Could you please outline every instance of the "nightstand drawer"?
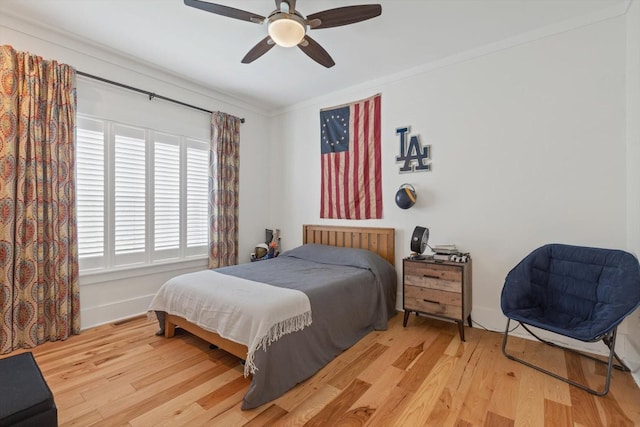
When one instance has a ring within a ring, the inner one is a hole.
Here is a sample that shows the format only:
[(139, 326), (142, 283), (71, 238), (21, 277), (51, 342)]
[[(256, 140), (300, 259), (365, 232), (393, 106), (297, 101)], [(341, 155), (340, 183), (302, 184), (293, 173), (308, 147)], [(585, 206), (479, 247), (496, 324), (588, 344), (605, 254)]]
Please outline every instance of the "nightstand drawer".
[(406, 262), (404, 265), (404, 277), (405, 285), (415, 286), (433, 289), (437, 289), (452, 292), (462, 292), (462, 269), (456, 266), (440, 265), (431, 263), (417, 262)]
[(404, 266), (404, 273), (408, 275), (425, 276), (452, 281), (460, 281), (462, 278), (462, 264), (454, 266), (442, 264), (411, 261), (407, 261)]
[(462, 319), (462, 297), (461, 293), (442, 291), (419, 287), (405, 285), (404, 290), (404, 302), (405, 310), (414, 310), (427, 313), (445, 316), (458, 320)]

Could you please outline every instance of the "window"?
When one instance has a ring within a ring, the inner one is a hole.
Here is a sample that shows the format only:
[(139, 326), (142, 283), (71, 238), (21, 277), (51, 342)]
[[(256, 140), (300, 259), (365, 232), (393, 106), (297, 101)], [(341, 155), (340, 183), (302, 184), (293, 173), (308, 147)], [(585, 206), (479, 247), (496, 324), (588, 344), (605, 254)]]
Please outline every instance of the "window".
[(142, 265), (203, 255), (207, 253), (208, 235), (208, 142), (109, 121), (79, 116), (77, 122), (77, 161), (78, 239), (80, 267), (82, 271), (97, 269), (107, 270), (132, 265)]

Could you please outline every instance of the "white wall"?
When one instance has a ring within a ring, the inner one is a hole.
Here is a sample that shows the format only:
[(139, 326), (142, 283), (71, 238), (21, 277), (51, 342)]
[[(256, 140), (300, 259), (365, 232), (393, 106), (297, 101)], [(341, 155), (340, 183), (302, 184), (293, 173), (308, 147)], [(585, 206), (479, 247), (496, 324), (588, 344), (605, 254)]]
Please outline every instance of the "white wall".
[[(628, 203), (627, 212), (628, 244), (629, 250), (633, 251), (636, 255), (640, 255), (640, 104), (640, 3), (636, 0), (631, 5), (626, 17), (627, 21), (627, 66), (626, 70), (627, 86), (627, 106), (626, 119), (627, 141), (627, 197)], [(632, 365), (633, 373), (636, 382), (640, 385), (640, 309), (627, 320), (628, 340), (629, 344), (626, 356)]]
[[(3, 12), (0, 28), (0, 43), (12, 45), (17, 51), (26, 51), (73, 66), (78, 70), (146, 90), (214, 111), (219, 110), (247, 119), (241, 127), (241, 136), (239, 250), (241, 262), (247, 262), (256, 242), (264, 239), (264, 228), (271, 224), (256, 221), (255, 213), (267, 209), (271, 200), (263, 189), (254, 184), (263, 180), (265, 166), (263, 159), (267, 157), (270, 141), (265, 141), (264, 130), (268, 127), (265, 113), (242, 102), (194, 84), (101, 48), (80, 42), (57, 32), (43, 29), (7, 15)], [(164, 282), (175, 275), (206, 268), (206, 260), (193, 260), (188, 262), (169, 264), (156, 268), (133, 269), (106, 275), (80, 275), (81, 325), (83, 329), (100, 324), (144, 313), (152, 297)], [(127, 123), (139, 124), (160, 130), (170, 131), (207, 140), (210, 134), (209, 115), (159, 100), (150, 101), (143, 95), (78, 77), (78, 108), (82, 112)], [(159, 118), (168, 115), (174, 119), (173, 124)]]
[[(490, 329), (503, 330), (505, 323), (499, 304), (503, 280), (510, 269), (534, 248), (549, 242), (627, 249), (627, 174), (625, 116), (626, 17), (621, 16), (510, 46), (487, 54), (470, 55), (418, 74), (402, 76), (325, 96), (282, 112), (271, 132), (277, 142), (273, 155), (281, 166), (278, 175), (272, 176), (272, 192), (280, 202), (272, 206), (271, 219), (281, 227), (290, 247), (300, 241), (302, 223), (351, 224), (355, 222), (319, 219), (320, 179), (319, 110), (382, 92), (382, 139), (384, 219), (363, 221), (357, 224), (396, 227), (396, 266), (409, 252), (409, 237), (416, 224), (431, 228), (430, 244), (454, 243), (473, 257), (473, 319)], [(419, 135), (423, 144), (431, 144), (433, 171), (401, 175), (394, 157), (399, 154), (399, 142), (395, 129), (407, 125), (411, 126), (412, 135)], [(400, 185), (406, 182), (415, 185), (419, 202), (405, 212), (395, 206), (393, 197)], [(618, 347), (624, 355), (627, 345), (623, 336)]]

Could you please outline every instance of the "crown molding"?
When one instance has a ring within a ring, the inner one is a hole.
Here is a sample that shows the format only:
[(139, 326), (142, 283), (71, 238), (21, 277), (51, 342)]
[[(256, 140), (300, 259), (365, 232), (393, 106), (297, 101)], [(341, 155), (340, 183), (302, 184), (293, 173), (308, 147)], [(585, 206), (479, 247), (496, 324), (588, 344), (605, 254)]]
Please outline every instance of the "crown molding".
[[(10, 11), (2, 10), (3, 17), (0, 26), (75, 53), (80, 54), (90, 59), (90, 64), (79, 68), (70, 62), (70, 65), (84, 72), (117, 81), (122, 78), (123, 73), (130, 73), (128, 77), (135, 78), (151, 79), (160, 83), (169, 85), (197, 96), (209, 98), (214, 104), (223, 103), (264, 116), (268, 115), (266, 106), (261, 106), (236, 96), (212, 89), (203, 84), (168, 70), (127, 55), (108, 46), (82, 39), (77, 35), (49, 25), (14, 14)], [(136, 87), (136, 84), (125, 81), (120, 82)], [(153, 92), (152, 88), (141, 88)], [(213, 111), (219, 107), (213, 107)]]
[(351, 94), (360, 94), (371, 90), (380, 91), (381, 86), (387, 85), (415, 76), (428, 73), (432, 71), (447, 67), (535, 41), (595, 24), (610, 19), (625, 15), (628, 11), (633, 1), (640, 0), (626, 0), (625, 3), (620, 3), (606, 9), (565, 20), (552, 25), (547, 26), (466, 51), (418, 66), (399, 73), (386, 76), (379, 79), (371, 80), (355, 86), (333, 92), (274, 111), (269, 116), (275, 116), (312, 106), (340, 97), (347, 97)]

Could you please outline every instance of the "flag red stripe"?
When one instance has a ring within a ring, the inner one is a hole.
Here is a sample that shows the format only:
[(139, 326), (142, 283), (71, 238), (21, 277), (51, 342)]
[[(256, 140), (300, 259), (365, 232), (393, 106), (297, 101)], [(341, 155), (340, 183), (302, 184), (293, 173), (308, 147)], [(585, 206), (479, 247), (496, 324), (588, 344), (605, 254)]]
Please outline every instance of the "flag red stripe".
[(328, 167), (329, 155), (319, 156), (322, 157), (322, 196), (320, 200), (320, 218), (329, 218), (329, 190), (331, 184), (329, 180), (330, 176), (327, 172), (329, 165)]
[(334, 187), (332, 197), (332, 204), (333, 208), (332, 215), (333, 218), (341, 218), (339, 210), (339, 197), (338, 199), (339, 191), (339, 184), (340, 186), (339, 177), (339, 166), (340, 154), (331, 154), (332, 159), (334, 163), (333, 164), (333, 177)]
[(333, 176), (332, 158), (332, 154), (327, 154), (326, 157), (327, 167), (326, 171), (327, 183), (327, 201), (328, 205), (327, 212), (327, 218), (331, 218), (333, 214), (332, 209), (333, 211), (333, 202), (332, 198), (333, 188), (332, 176)]
[(381, 97), (377, 95), (374, 99), (374, 144), (373, 142), (375, 153), (375, 181), (376, 215), (377, 220), (382, 218), (382, 198), (381, 155), (381, 128), (380, 124), (381, 120)]
[[(356, 179), (357, 183), (357, 187), (358, 200), (366, 202), (363, 191), (362, 183), (367, 182), (367, 178), (362, 172), (366, 173), (367, 172), (362, 170), (363, 162), (363, 154), (365, 160), (367, 156), (366, 145), (366, 139), (364, 139), (361, 131), (362, 129), (362, 109), (360, 103), (353, 105), (353, 145), (359, 148), (357, 149), (363, 151), (359, 152), (358, 161), (358, 175)], [(365, 211), (364, 213), (360, 208), (357, 219), (366, 218)]]
[(369, 142), (369, 108), (368, 110), (369, 102), (365, 101), (362, 114), (363, 118), (362, 123), (359, 128), (359, 133), (362, 132), (363, 141), (366, 143), (364, 160), (363, 165), (363, 177), (364, 191), (363, 191), (365, 203), (365, 207), (364, 218), (371, 218), (371, 197), (369, 184), (371, 180), (369, 166), (371, 145)]
[(336, 202), (338, 210), (337, 214), (339, 218), (344, 218), (344, 207), (342, 193), (343, 195), (344, 163), (344, 154), (345, 153), (341, 152), (336, 155), (337, 169), (337, 191), (335, 195)]
[(321, 184), (320, 217), (324, 219), (326, 214), (325, 210), (326, 194), (325, 195), (326, 188), (326, 175), (325, 171), (326, 159), (327, 155), (321, 155)]
[(342, 204), (344, 207), (344, 218), (348, 219), (352, 219), (352, 213), (350, 203), (349, 191), (350, 187), (350, 181), (353, 175), (350, 171), (349, 166), (349, 152), (344, 152), (342, 158), (343, 156), (343, 182), (342, 189), (343, 195), (342, 200)]
[(353, 137), (351, 142), (353, 151), (354, 163), (353, 171), (354, 175), (351, 183), (353, 194), (353, 202), (354, 206), (353, 211), (353, 215), (354, 219), (361, 219), (362, 215), (360, 207), (361, 202), (360, 183), (359, 177), (360, 171), (360, 165), (361, 149), (357, 135), (357, 129), (354, 124), (356, 120), (354, 116), (358, 117), (352, 111), (356, 109), (352, 109), (351, 116), (352, 116), (350, 133)]

